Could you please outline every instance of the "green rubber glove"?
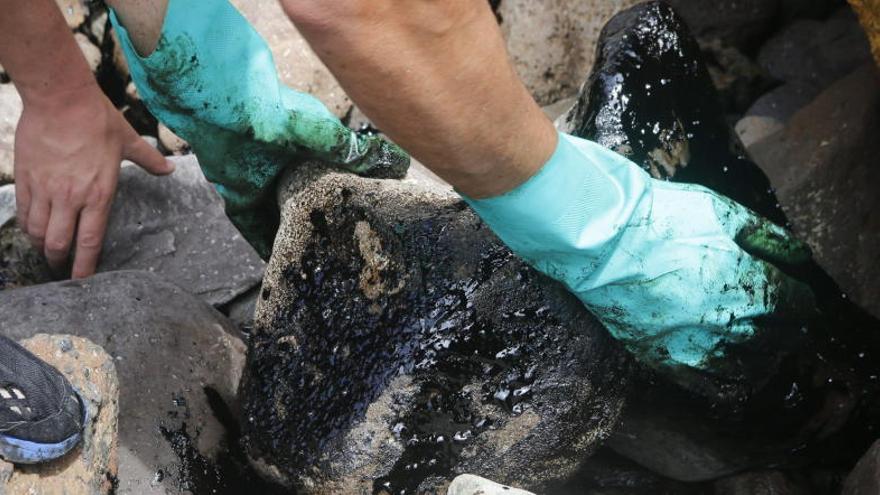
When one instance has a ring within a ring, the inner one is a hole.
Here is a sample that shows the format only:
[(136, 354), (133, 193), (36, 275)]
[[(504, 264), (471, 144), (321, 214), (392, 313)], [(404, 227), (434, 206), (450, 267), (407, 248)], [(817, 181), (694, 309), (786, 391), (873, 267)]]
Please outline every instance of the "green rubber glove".
[(732, 201), (703, 187), (655, 180), (628, 159), (592, 142), (560, 133), (558, 149), (548, 163), (529, 181), (503, 196), (482, 200), (465, 199), (493, 230), (516, 253), (543, 273), (564, 283), (642, 363), (665, 370), (683, 367), (721, 374), (737, 374), (736, 366), (724, 366), (728, 345), (744, 344), (778, 330), (781, 322), (790, 321), (813, 310), (813, 295), (807, 286), (783, 273), (775, 264), (797, 265), (811, 259), (810, 250), (782, 229)]
[(383, 178), (403, 177), (410, 160), (401, 149), (377, 136), (362, 136), (348, 129), (320, 101), (309, 95), (296, 92), (280, 83), (270, 50), (263, 39), (227, 0), (170, 0), (162, 33), (156, 50), (145, 58), (135, 51), (127, 32), (112, 10), (111, 19), (127, 59), (133, 79), (146, 106), (157, 118), (192, 146), (207, 178), (214, 184), (225, 201), (227, 214), (246, 238), (264, 258), (268, 257), (278, 225), (278, 215), (273, 186), (286, 167), (311, 159), (320, 160), (360, 174)]

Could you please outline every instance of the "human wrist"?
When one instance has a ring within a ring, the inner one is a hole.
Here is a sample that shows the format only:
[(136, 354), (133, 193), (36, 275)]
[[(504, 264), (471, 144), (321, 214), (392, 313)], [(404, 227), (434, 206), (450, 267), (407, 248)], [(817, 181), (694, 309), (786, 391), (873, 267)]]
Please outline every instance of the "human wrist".
[(29, 84), (16, 82), (16, 87), (21, 97), (24, 108), (44, 111), (63, 112), (84, 103), (91, 104), (97, 99), (103, 98), (103, 92), (94, 79), (90, 77), (86, 80), (60, 81), (46, 84), (42, 83)]

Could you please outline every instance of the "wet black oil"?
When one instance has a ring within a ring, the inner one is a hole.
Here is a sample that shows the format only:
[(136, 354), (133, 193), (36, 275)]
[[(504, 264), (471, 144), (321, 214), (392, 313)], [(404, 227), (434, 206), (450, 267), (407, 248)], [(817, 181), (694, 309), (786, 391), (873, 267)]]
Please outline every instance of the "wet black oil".
[(218, 393), (207, 387), (205, 393), (212, 410), (226, 430), (226, 435), (222, 442), (223, 447), (215, 458), (208, 458), (196, 448), (199, 431), (190, 431), (187, 422), (189, 414), (186, 402), (180, 398), (172, 398), (173, 408), (169, 413), (169, 417), (183, 421), (172, 421), (167, 425), (159, 426), (159, 431), (171, 447), (179, 461), (172, 467), (158, 467), (152, 482), (170, 484), (180, 491), (200, 495), (236, 495), (249, 492), (271, 495), (295, 495), (295, 490), (267, 482), (256, 472), (247, 460), (241, 441), (240, 428), (234, 416)]
[[(777, 265), (786, 273), (810, 285), (817, 299), (816, 312), (799, 320), (764, 321), (769, 335), (746, 346), (730, 348), (724, 364), (757, 370), (765, 376), (743, 376), (739, 382), (726, 383), (707, 376), (691, 377), (689, 392), (646, 369), (636, 380), (629, 407), (658, 414), (693, 416), (695, 421), (710, 421), (722, 437), (760, 439), (753, 444), (756, 464), (808, 466), (851, 466), (877, 436), (880, 407), (880, 358), (880, 322), (850, 301), (834, 281), (814, 260), (794, 265)], [(572, 134), (594, 140), (629, 157), (658, 179), (704, 185), (733, 199), (778, 224), (791, 227), (772, 187), (762, 170), (748, 157), (728, 123), (697, 44), (679, 16), (664, 2), (646, 2), (616, 16), (604, 27), (597, 50), (597, 65), (566, 122)]]
[[(424, 216), (392, 222), (378, 218), (343, 192), (336, 205), (311, 213), (312, 235), (299, 264), (293, 263), (283, 277), (296, 296), (278, 311), (270, 328), (255, 328), (243, 392), (249, 442), (255, 454), (289, 470), (294, 478), (298, 469), (321, 463), (317, 455), (328, 450), (355, 423), (364, 418), (367, 409), (396, 377), (407, 376), (418, 391), (399, 408), (391, 430), (405, 449), (386, 475), (374, 480), (374, 492), (411, 493), (426, 489), (425, 480), (448, 478), (461, 460), (462, 451), (483, 433), (503, 426), (510, 419), (534, 409), (544, 418), (561, 398), (551, 396), (556, 373), (595, 382), (597, 389), (621, 373), (605, 373), (605, 367), (624, 366), (619, 360), (601, 359), (594, 349), (614, 349), (595, 342), (598, 329), (590, 316), (559, 288), (516, 259), (472, 214), (457, 204), (435, 211), (425, 210)], [(378, 299), (369, 302), (358, 285), (365, 265), (352, 234), (360, 220), (375, 228), (391, 261), (380, 275), (387, 290)], [(563, 323), (558, 306), (578, 311)], [(598, 404), (578, 402), (579, 413), (586, 414)], [(574, 408), (566, 403), (557, 414), (570, 414)], [(492, 405), (492, 413), (481, 412), (475, 405)], [(623, 380), (616, 380), (608, 389), (623, 386)], [(536, 401), (535, 384), (543, 391)], [(591, 356), (605, 363), (596, 367)]]

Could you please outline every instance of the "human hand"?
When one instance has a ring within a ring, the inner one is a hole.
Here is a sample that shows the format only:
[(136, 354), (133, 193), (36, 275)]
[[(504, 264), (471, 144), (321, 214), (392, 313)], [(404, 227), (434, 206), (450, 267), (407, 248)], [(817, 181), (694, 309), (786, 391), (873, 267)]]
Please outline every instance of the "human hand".
[(71, 273), (72, 278), (84, 278), (95, 273), (122, 159), (131, 160), (152, 174), (163, 175), (171, 173), (175, 167), (138, 135), (94, 83), (62, 94), (24, 98), (24, 109), (16, 131), (15, 148), (15, 180), (18, 222), (36, 248), (43, 251), (51, 268), (57, 273), (67, 268), (72, 248), (76, 250)]
[(654, 180), (631, 161), (597, 144), (562, 134), (558, 151), (537, 175), (510, 193), (485, 200), (468, 200), (473, 208), (512, 250), (545, 274), (564, 283), (641, 362), (658, 369), (675, 370), (690, 368), (730, 377), (762, 372), (731, 357), (728, 351), (743, 344), (759, 342), (805, 324), (816, 308), (811, 288), (788, 274), (786, 268), (802, 266), (812, 259), (809, 248), (782, 229), (735, 202), (701, 186)]

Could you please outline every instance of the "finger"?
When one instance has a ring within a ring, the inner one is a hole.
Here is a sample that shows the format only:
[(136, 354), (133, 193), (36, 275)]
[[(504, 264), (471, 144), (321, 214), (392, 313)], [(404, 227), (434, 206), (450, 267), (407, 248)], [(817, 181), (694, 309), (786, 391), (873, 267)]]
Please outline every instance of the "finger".
[(59, 201), (51, 203), (51, 210), (45, 237), (44, 254), (51, 269), (58, 274), (67, 266), (76, 224), (78, 209), (73, 207), (72, 203)]
[(807, 319), (814, 315), (816, 307), (815, 296), (809, 286), (786, 274), (771, 264), (760, 261), (758, 262), (763, 264), (766, 272), (768, 291), (772, 313), (771, 317), (789, 321)]
[(327, 163), (332, 164), (361, 175), (378, 178), (401, 178), (405, 175), (410, 163), (409, 157), (402, 149), (378, 135), (370, 135), (360, 134), (346, 127), (336, 117), (329, 117), (321, 113), (297, 112), (293, 132), (297, 139), (297, 144), (305, 148), (313, 156)]
[(109, 213), (109, 203), (86, 206), (81, 212), (76, 237), (76, 246), (72, 274), (72, 279), (79, 279), (91, 276), (95, 273), (101, 250)]
[(29, 213), (31, 198), (30, 188), (25, 180), (15, 182), (16, 208), (17, 221), (20, 229), (26, 232), (27, 226), (27, 221)]
[(48, 200), (38, 196), (32, 198), (29, 207), (25, 230), (35, 248), (42, 252), (50, 214), (50, 204)]
[(761, 217), (753, 215), (751, 221), (747, 222), (737, 233), (734, 239), (742, 249), (757, 257), (770, 262), (791, 265), (796, 265), (808, 262), (812, 257), (812, 251), (806, 243), (797, 239), (790, 233), (781, 227)]
[(132, 131), (133, 137), (128, 143), (123, 151), (123, 158), (130, 160), (144, 169), (148, 172), (155, 175), (167, 175), (173, 172), (175, 168), (173, 163), (165, 158), (160, 152), (146, 141)]

